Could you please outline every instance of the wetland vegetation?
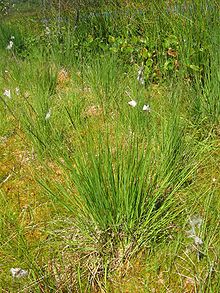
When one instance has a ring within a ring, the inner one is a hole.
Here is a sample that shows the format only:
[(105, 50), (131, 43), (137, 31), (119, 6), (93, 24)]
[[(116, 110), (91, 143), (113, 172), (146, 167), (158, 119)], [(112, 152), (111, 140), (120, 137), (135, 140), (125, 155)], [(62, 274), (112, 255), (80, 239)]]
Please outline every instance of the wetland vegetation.
[(124, 1), (70, 1), (66, 0), (40, 1), (1, 1), (0, 2), (0, 229), (0, 287), (3, 292), (211, 292), (220, 292), (219, 268), (220, 244), (219, 226), (220, 194), (220, 65), (219, 2), (214, 0), (174, 1)]

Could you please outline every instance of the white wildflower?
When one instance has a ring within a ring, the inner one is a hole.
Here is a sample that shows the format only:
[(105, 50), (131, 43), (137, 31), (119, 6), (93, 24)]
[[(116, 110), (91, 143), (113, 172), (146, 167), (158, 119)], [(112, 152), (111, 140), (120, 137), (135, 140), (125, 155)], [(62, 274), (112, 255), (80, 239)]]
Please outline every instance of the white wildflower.
[(45, 34), (48, 35), (52, 32), (51, 31), (49, 27), (47, 25), (45, 29)]
[[(201, 238), (197, 235), (197, 233), (198, 231), (198, 234), (202, 223), (202, 219), (199, 217), (192, 217), (189, 221), (190, 227), (191, 225), (191, 230), (187, 231), (188, 237), (193, 238), (194, 240), (194, 242), (196, 246), (204, 244), (203, 243), (203, 242)], [(195, 231), (197, 230), (197, 232)]]
[(143, 106), (143, 111), (150, 112), (150, 110), (151, 110), (149, 105), (148, 104)]
[(17, 86), (15, 89), (15, 91), (16, 95), (20, 95), (20, 90)]
[(202, 219), (199, 217), (192, 217), (189, 222), (192, 228), (195, 228), (197, 225), (199, 230), (200, 228), (202, 223)]
[(20, 268), (11, 268), (10, 271), (12, 275), (13, 278), (19, 278), (26, 277), (28, 275), (28, 271), (25, 270)]
[(10, 40), (9, 43), (6, 48), (7, 50), (11, 50), (13, 46), (13, 44), (14, 44), (12, 40)]
[(11, 96), (11, 92), (9, 88), (8, 90), (6, 89), (3, 94), (3, 95), (8, 97), (9, 99), (13, 98)]
[(24, 94), (24, 98), (27, 99), (30, 97), (30, 94), (27, 90)]
[(11, 40), (14, 40), (16, 38), (13, 36), (11, 36)]
[(202, 239), (198, 236), (194, 234), (189, 233), (192, 231), (188, 231), (189, 235), (188, 237), (191, 238), (195, 239), (194, 240), (195, 245), (197, 246), (198, 245), (202, 245), (203, 243)]
[(51, 116), (51, 109), (48, 109), (50, 110), (46, 113), (45, 120), (48, 120)]
[(201, 238), (195, 235), (194, 237), (194, 241), (195, 245), (202, 245), (203, 243), (203, 242)]
[(132, 100), (127, 103), (132, 107), (136, 107), (137, 103), (135, 100)]

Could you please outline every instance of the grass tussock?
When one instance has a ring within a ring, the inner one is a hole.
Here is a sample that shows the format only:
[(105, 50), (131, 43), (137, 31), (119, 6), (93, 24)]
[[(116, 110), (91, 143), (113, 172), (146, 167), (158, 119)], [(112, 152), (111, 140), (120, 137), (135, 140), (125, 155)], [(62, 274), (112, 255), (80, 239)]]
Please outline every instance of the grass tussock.
[(0, 287), (7, 292), (218, 292), (220, 287), (218, 275), (219, 271), (219, 148), (220, 127), (218, 30), (219, 8), (217, 1), (160, 1), (148, 6), (143, 2), (117, 1), (117, 5), (106, 0), (99, 3), (80, 2), (77, 7), (66, 1), (51, 1), (50, 5), (45, 3), (16, 3), (18, 11), (3, 1), (0, 5), (2, 20), (0, 24), (0, 157), (0, 264)]

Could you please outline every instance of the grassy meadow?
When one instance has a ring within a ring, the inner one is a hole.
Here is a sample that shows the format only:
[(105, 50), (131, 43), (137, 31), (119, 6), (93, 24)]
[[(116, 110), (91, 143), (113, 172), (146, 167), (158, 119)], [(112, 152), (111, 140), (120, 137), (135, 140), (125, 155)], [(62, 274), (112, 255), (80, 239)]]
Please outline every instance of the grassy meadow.
[(156, 292), (215, 293), (220, 291), (220, 92), (220, 36), (219, 32), (220, 8), (218, 1), (213, 0), (175, 1), (153, 1), (150, 5), (143, 1), (80, 1), (73, 6), (70, 1), (14, 1), (14, 5), (3, 0), (0, 4), (0, 284), (1, 292)]

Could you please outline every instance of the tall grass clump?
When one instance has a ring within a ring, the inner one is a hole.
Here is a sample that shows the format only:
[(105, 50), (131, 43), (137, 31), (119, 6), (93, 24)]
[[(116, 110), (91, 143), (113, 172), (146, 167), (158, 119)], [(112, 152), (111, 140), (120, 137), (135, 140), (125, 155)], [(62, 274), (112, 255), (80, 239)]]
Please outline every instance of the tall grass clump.
[[(32, 18), (33, 29), (6, 18), (0, 25), (0, 51), (4, 57), (0, 61), (2, 74), (0, 78), (0, 130), (2, 149), (11, 150), (14, 139), (19, 140), (23, 153), (12, 152), (8, 172), (2, 167), (3, 178), (0, 183), (5, 188), (0, 199), (2, 241), (4, 255), (16, 249), (17, 253), (11, 254), (10, 262), (29, 270), (27, 289), (42, 291), (53, 290), (85, 292), (99, 288), (107, 290), (107, 279), (123, 275), (130, 263), (149, 258), (154, 264), (144, 264), (141, 273), (148, 279), (149, 273), (159, 281), (143, 281), (145, 290), (168, 290), (172, 281), (176, 291), (186, 290), (190, 285), (197, 291), (216, 287), (216, 250), (214, 240), (217, 234), (217, 228), (213, 228), (218, 221), (217, 206), (218, 173), (214, 167), (219, 150), (217, 141), (218, 135), (220, 107), (219, 101), (218, 3), (214, 1), (178, 1), (171, 3), (160, 1), (148, 5), (142, 0), (135, 4), (117, 0), (118, 8), (113, 1), (100, 1), (97, 8), (92, 1), (55, 1), (44, 3), (43, 10)], [(27, 173), (32, 170), (26, 183), (39, 187), (44, 194), (39, 203), (31, 192), (28, 200), (33, 197), (35, 202), (33, 211), (26, 205), (22, 207), (19, 188), (18, 193), (19, 208), (9, 207), (4, 196), (10, 196), (10, 185), (18, 182), (9, 181), (17, 176), (22, 183), (24, 177), (18, 166)], [(36, 246), (28, 238), (34, 228), (40, 230)], [(196, 279), (184, 280), (192, 268)], [(41, 219), (46, 215), (46, 224), (41, 222), (35, 225), (35, 216)], [(11, 164), (12, 160), (19, 161), (15, 169)], [(187, 225), (192, 227), (190, 236), (186, 229)], [(193, 221), (199, 224), (195, 233)], [(162, 254), (165, 262), (159, 263)], [(169, 261), (165, 256), (169, 250)], [(210, 283), (206, 288), (205, 280)]]
[(73, 236), (70, 241), (67, 236), (66, 241), (82, 258), (82, 270), (92, 275), (94, 283), (104, 276), (106, 270), (110, 272), (121, 266), (133, 256), (155, 243), (166, 241), (173, 232), (171, 227), (178, 221), (185, 207), (179, 198), (180, 191), (191, 184), (191, 180), (195, 176), (199, 161), (200, 148), (189, 141), (191, 137), (183, 136), (184, 122), (178, 117), (179, 113), (176, 107), (170, 116), (165, 118), (160, 117), (160, 124), (158, 124), (158, 113), (143, 113), (142, 120), (147, 119), (146, 115), (153, 116), (145, 121), (150, 124), (148, 131), (141, 134), (138, 125), (131, 133), (128, 117), (127, 124), (127, 131), (120, 133), (117, 129), (121, 129), (116, 122), (115, 126), (106, 123), (106, 130), (100, 128), (98, 132), (90, 133), (82, 137), (77, 137), (80, 141), (77, 148), (71, 154), (63, 149), (62, 155), (62, 162), (58, 159), (57, 163), (67, 176), (64, 182), (60, 183), (39, 179), (53, 201), (58, 203), (70, 212), (73, 220), (71, 227)]

